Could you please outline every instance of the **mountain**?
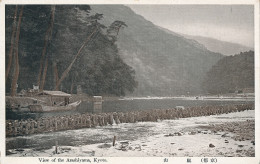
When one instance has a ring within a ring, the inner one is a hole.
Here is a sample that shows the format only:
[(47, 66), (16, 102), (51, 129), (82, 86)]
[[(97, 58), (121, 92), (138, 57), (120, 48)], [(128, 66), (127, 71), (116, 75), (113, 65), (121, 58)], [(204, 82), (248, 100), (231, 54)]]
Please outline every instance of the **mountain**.
[(169, 34), (171, 34), (171, 35), (180, 37), (184, 39), (195, 46), (201, 49), (206, 50), (207, 50), (207, 47), (201, 43), (194, 39), (192, 39), (185, 35), (177, 33), (174, 32), (165, 28), (158, 26), (157, 26), (158, 28), (164, 31)]
[(250, 50), (254, 50), (254, 48), (249, 47), (245, 46), (235, 43), (228, 42), (206, 37), (198, 36), (187, 35), (183, 35), (184, 37), (195, 40), (204, 45), (207, 49), (211, 51), (220, 53), (227, 56), (232, 55), (238, 54), (241, 52), (249, 51)]
[(245, 52), (231, 56), (227, 56), (218, 61), (210, 70), (207, 74), (203, 83), (203, 88), (209, 93), (214, 94), (229, 93), (227, 92), (234, 93), (235, 91), (242, 90), (248, 88), (254, 88), (254, 52), (252, 51), (247, 51), (249, 52)]
[(172, 32), (170, 33), (148, 21), (141, 16), (132, 11), (130, 8), (122, 5), (91, 5), (92, 11), (93, 12), (104, 14), (104, 19), (101, 21), (106, 25), (110, 25), (113, 21), (117, 20), (125, 22), (127, 27), (119, 31), (118, 39), (116, 43), (119, 49), (119, 53), (123, 60), (135, 70), (138, 86), (132, 95), (145, 96), (161, 96), (187, 94), (199, 94), (203, 92), (201, 84), (207, 73), (216, 62), (224, 56), (221, 54), (210, 51), (196, 41), (191, 39), (187, 39), (179, 34)]
[[(21, 23), (21, 28), (18, 53), (20, 71), (18, 81), (18, 91), (30, 88), (34, 85), (38, 85), (38, 76), (42, 73), (41, 84), (45, 90), (53, 90), (57, 88), (63, 91), (68, 92), (75, 93), (78, 87), (84, 92), (90, 95), (113, 95), (122, 96), (126, 94), (134, 96), (167, 96), (185, 94), (199, 94), (203, 93), (201, 85), (207, 73), (224, 55), (210, 51), (204, 46), (198, 42), (192, 39), (188, 39), (176, 33), (167, 31), (155, 25), (134, 12), (128, 7), (121, 5), (56, 5), (54, 15), (53, 30), (46, 30), (50, 27), (52, 18), (52, 7), (49, 5), (25, 5)], [(12, 26), (14, 21), (13, 17), (15, 9), (15, 5), (7, 5), (5, 22), (6, 30), (6, 65), (12, 62), (12, 67), (6, 83), (6, 91), (9, 92), (10, 88), (14, 88), (17, 85), (11, 86), (12, 76), (16, 72), (13, 67), (18, 64), (13, 61), (9, 61), (9, 51), (11, 46)], [(42, 55), (43, 49), (46, 49), (46, 56)], [(118, 30), (118, 27), (122, 25), (127, 27)], [(47, 31), (51, 31), (50, 36), (46, 37)], [(75, 57), (80, 48), (81, 50), (77, 58)], [(82, 49), (81, 47), (86, 41), (87, 43)], [(19, 5), (19, 12), (22, 11)]]

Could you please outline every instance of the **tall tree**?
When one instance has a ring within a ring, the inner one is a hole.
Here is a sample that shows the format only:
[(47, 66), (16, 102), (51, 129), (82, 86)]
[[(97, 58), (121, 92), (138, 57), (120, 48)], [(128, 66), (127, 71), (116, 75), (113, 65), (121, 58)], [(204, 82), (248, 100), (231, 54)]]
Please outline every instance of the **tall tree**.
[(19, 41), (20, 31), (21, 23), (23, 12), (24, 5), (23, 7), (22, 5), (19, 15), (19, 17), (16, 33), (15, 50), (15, 67), (14, 76), (12, 80), (11, 92), (11, 96), (15, 96), (17, 89), (17, 83), (19, 75), (19, 59), (18, 55), (19, 51), (18, 52), (19, 45)]
[(62, 81), (66, 78), (72, 67), (74, 63), (75, 63), (83, 49), (84, 49), (91, 40), (93, 38), (100, 32), (103, 30), (100, 30), (105, 28), (106, 27), (97, 21), (103, 18), (103, 14), (96, 14), (94, 15), (89, 16), (91, 17), (87, 17), (87, 21), (89, 25), (90, 28), (88, 29), (92, 29), (92, 31), (89, 36), (85, 39), (82, 45), (79, 49), (77, 53), (73, 58), (73, 59), (69, 65), (61, 75), (61, 76), (57, 83), (55, 87), (55, 90), (59, 90), (60, 85)]
[[(55, 6), (51, 6), (51, 13), (50, 20), (50, 24), (46, 33), (48, 32), (48, 34), (46, 35), (49, 35), (45, 38), (45, 42), (43, 51), (44, 55), (43, 53), (42, 57), (46, 56), (44, 54), (46, 53), (47, 45), (48, 45), (47, 42), (51, 40), (52, 35), (52, 31), (54, 22), (55, 10)], [(40, 85), (40, 90), (41, 92), (44, 88), (44, 87), (46, 76), (48, 66), (48, 62), (49, 58), (48, 53), (45, 58), (45, 66), (44, 66), (42, 79)], [(40, 76), (42, 71), (40, 69), (39, 76)], [(41, 64), (42, 66), (42, 63)]]
[[(53, 30), (51, 40), (46, 40), (48, 41), (45, 55), (42, 61), (41, 77), (40, 84), (44, 81), (44, 89), (53, 90), (58, 86), (57, 88), (67, 92), (74, 91), (75, 87), (80, 85), (83, 92), (92, 95), (122, 95), (126, 90), (131, 91), (134, 87), (134, 72), (132, 68), (127, 65), (120, 58), (117, 45), (108, 38), (106, 31), (105, 26), (100, 23), (103, 14), (90, 14), (91, 7), (87, 5), (57, 5), (55, 8), (55, 20), (53, 24)], [(21, 27), (19, 46), (19, 55), (20, 73), (18, 83), (20, 88), (26, 89), (38, 82), (39, 69), (43, 52), (46, 32), (50, 24), (51, 5), (27, 5), (24, 9)], [(6, 49), (8, 53), (6, 53), (7, 59), (9, 51), (12, 30), (13, 16), (15, 6), (6, 6)], [(6, 84), (7, 92), (11, 85), (9, 76)], [(5, 62), (7, 67), (8, 61)], [(20, 10), (18, 10), (18, 15)]]
[(71, 69), (73, 65), (83, 49), (90, 40), (92, 36), (96, 33), (97, 29), (97, 27), (96, 27), (93, 32), (89, 35), (80, 48), (77, 53), (74, 57), (74, 58), (70, 64), (62, 74), (60, 79), (58, 81), (56, 85), (55, 90), (59, 90), (59, 87), (61, 83), (65, 78)]
[(58, 73), (57, 64), (54, 60), (52, 63), (53, 64), (53, 68), (51, 69), (53, 69), (54, 81), (53, 79), (54, 85), (55, 86), (56, 86), (59, 79)]
[[(40, 85), (40, 90), (43, 90), (46, 76), (47, 69), (48, 63), (48, 57), (45, 57), (46, 52), (48, 44), (48, 41), (51, 39), (53, 26), (55, 13), (55, 6), (51, 6), (51, 12), (49, 25), (46, 32), (44, 42), (44, 46), (42, 51), (42, 55), (41, 57), (39, 73), (38, 77), (38, 81), (37, 83), (39, 87)], [(45, 66), (43, 70), (43, 68), (44, 58), (45, 60)], [(43, 76), (42, 77), (42, 72), (43, 72)], [(41, 79), (42, 78), (42, 81)]]
[(11, 67), (12, 63), (13, 53), (14, 39), (16, 31), (16, 20), (18, 7), (17, 4), (15, 10), (14, 14), (14, 18), (12, 28), (11, 42), (11, 46), (9, 52), (8, 59), (9, 57), (8, 62), (8, 63), (5, 76), (5, 81), (6, 83)]

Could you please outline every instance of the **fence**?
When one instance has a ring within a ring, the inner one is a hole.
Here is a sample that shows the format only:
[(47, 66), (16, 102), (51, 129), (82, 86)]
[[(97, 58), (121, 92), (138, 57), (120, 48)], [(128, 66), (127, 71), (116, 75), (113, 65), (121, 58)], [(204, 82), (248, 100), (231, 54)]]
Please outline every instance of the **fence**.
[(115, 124), (126, 123), (130, 123), (151, 121), (155, 122), (159, 120), (172, 119), (191, 117), (205, 116), (221, 114), (225, 113), (238, 112), (246, 110), (254, 110), (254, 104), (247, 104), (245, 105), (234, 105), (214, 106), (192, 107), (187, 108), (183, 109), (175, 109), (177, 108), (169, 109), (158, 109), (142, 111), (120, 112), (107, 113), (91, 114), (86, 113), (84, 114), (80, 114), (60, 116), (46, 117), (34, 120), (32, 119), (17, 121), (19, 120), (6, 120), (6, 135), (7, 137), (33, 134), (40, 133), (59, 131), (66, 130), (84, 128), (89, 128), (99, 126), (103, 126)]

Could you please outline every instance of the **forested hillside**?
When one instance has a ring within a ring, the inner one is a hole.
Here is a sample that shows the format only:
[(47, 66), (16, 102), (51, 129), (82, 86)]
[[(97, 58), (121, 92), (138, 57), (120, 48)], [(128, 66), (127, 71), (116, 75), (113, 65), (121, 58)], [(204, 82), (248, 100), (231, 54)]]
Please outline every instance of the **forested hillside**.
[(117, 42), (116, 42), (119, 48), (119, 53), (125, 62), (136, 70), (136, 78), (138, 82), (138, 86), (133, 95), (142, 96), (166, 96), (186, 94), (199, 94), (203, 92), (201, 84), (206, 74), (209, 70), (217, 61), (223, 57), (221, 54), (209, 51), (202, 45), (196, 41), (191, 39), (187, 39), (179, 34), (173, 32), (169, 32), (148, 21), (141, 16), (133, 12), (129, 7), (121, 5), (92, 5), (92, 12), (95, 12), (104, 14), (104, 19), (102, 21), (107, 25), (116, 20), (124, 21), (128, 27), (120, 31)]
[[(59, 5), (55, 6), (45, 5), (25, 5), (22, 9), (22, 6), (6, 5), (6, 33), (5, 37), (6, 43), (6, 70), (10, 65), (10, 72), (6, 74), (6, 92), (10, 92), (10, 90), (15, 83), (14, 78), (18, 73), (18, 92), (22, 89), (32, 88), (33, 85), (39, 85), (41, 89), (52, 90), (60, 90), (72, 93), (76, 93), (76, 88), (80, 85), (84, 92), (90, 95), (124, 95), (129, 92), (132, 92), (137, 85), (135, 78), (135, 71), (121, 59), (118, 53), (118, 48), (114, 41), (117, 39), (117, 34), (120, 29), (119, 26), (128, 26), (122, 22), (118, 21), (106, 26), (99, 22), (103, 19), (103, 14), (90, 14), (91, 7), (87, 5)], [(15, 57), (15, 53), (18, 48), (18, 61)], [(18, 17), (21, 16), (20, 25), (20, 29), (18, 28), (19, 24)], [(15, 44), (18, 39), (18, 45)], [(20, 34), (16, 35), (19, 30)]]
[(226, 93), (230, 92), (233, 93), (236, 91), (246, 88), (254, 88), (254, 51), (247, 51), (249, 52), (244, 52), (233, 56), (229, 56), (225, 57), (218, 61), (216, 65), (213, 66), (207, 74), (207, 75), (203, 83), (203, 87), (207, 93), (216, 94)]
[(51, 90), (61, 90), (70, 93), (76, 93), (77, 86), (81, 86), (83, 92), (92, 95), (115, 95), (119, 96), (123, 95), (144, 96), (166, 96), (187, 94), (192, 95), (206, 93), (202, 87), (202, 83), (205, 78), (206, 74), (224, 55), (210, 51), (203, 45), (194, 40), (186, 38), (174, 32), (170, 32), (155, 25), (132, 11), (129, 7), (121, 5), (58, 5), (54, 6), (46, 5), (25, 5), (23, 11), (20, 23), (20, 34), (18, 40), (18, 48), (19, 70), (16, 69), (16, 33), (18, 31), (19, 18), (14, 19), (14, 13), (18, 18), (22, 10), (20, 5), (17, 10), (15, 5), (7, 5), (6, 10), (6, 71), (11, 62), (10, 73), (7, 73), (6, 90), (9, 93), (15, 84), (15, 77), (18, 76), (18, 92), (23, 89), (32, 88), (33, 85), (39, 85), (40, 89)]

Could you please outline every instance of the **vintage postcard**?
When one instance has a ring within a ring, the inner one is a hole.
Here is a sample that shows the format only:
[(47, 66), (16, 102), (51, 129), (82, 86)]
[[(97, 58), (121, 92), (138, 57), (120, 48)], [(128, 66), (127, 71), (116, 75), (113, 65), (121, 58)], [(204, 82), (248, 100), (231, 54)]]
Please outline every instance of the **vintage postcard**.
[(191, 164), (240, 163), (260, 164), (259, 139), (259, 63), (259, 1), (195, 1), (144, 1), (140, 0), (118, 1), (27, 1), (1, 0), (1, 28), (1, 117), (1, 164), (28, 163), (175, 163)]

